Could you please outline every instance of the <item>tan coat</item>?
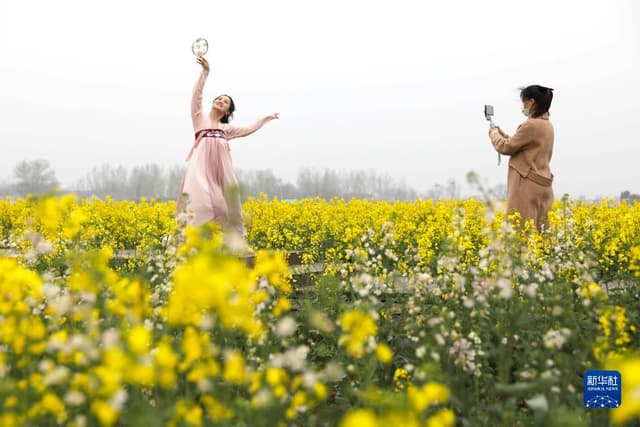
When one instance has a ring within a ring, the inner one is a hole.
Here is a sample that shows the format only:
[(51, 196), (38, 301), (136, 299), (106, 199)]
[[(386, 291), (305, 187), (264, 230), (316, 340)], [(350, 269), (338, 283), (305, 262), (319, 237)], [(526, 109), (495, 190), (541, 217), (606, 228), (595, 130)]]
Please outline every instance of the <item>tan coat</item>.
[(508, 178), (508, 204), (507, 208), (510, 214), (514, 210), (518, 211), (523, 219), (533, 219), (539, 231), (547, 222), (547, 215), (552, 206), (553, 200), (552, 182), (553, 178), (549, 165), (552, 155), (554, 140), (554, 130), (547, 114), (538, 118), (530, 118), (520, 125), (514, 135), (510, 137), (501, 133), (495, 128), (490, 131), (491, 142), (496, 150), (501, 154), (510, 155)]

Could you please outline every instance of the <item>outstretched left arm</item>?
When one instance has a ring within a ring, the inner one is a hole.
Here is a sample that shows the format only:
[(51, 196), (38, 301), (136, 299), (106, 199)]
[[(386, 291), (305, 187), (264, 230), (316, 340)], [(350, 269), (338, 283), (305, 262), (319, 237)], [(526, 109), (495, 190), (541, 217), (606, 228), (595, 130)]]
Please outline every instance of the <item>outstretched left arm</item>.
[(264, 117), (258, 120), (250, 126), (242, 127), (237, 127), (229, 125), (226, 131), (227, 139), (231, 139), (243, 137), (247, 136), (255, 132), (265, 125), (269, 121), (279, 118), (278, 112)]

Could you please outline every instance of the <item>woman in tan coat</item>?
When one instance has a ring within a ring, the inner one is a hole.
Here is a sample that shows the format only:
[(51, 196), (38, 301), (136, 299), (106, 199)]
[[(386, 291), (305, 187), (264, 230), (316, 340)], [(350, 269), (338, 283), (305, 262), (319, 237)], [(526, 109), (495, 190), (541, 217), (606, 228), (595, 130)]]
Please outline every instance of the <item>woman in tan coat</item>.
[(518, 211), (522, 217), (522, 226), (526, 220), (532, 219), (535, 223), (537, 229), (541, 230), (547, 223), (547, 215), (552, 206), (553, 200), (553, 192), (552, 187), (553, 177), (549, 165), (552, 155), (554, 139), (554, 129), (549, 120), (549, 110), (553, 96), (553, 89), (536, 85), (532, 85), (521, 90), (520, 97), (523, 104), (522, 112), (528, 119), (520, 125), (513, 136), (508, 136), (497, 126), (492, 126), (489, 131), (491, 142), (498, 153), (510, 156), (507, 186), (508, 212)]

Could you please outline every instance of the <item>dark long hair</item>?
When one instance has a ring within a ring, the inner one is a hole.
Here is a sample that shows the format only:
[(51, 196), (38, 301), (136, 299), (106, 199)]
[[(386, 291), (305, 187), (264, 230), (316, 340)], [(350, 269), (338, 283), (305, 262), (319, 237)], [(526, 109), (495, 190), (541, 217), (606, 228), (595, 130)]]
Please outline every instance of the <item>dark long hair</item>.
[(531, 85), (520, 89), (520, 97), (522, 101), (533, 99), (535, 102), (535, 108), (533, 112), (533, 117), (539, 117), (548, 112), (550, 108), (553, 97), (553, 90), (554, 89), (538, 85)]
[(224, 96), (228, 97), (230, 101), (229, 109), (227, 113), (220, 119), (220, 122), (226, 124), (233, 118), (233, 114), (235, 110), (235, 104), (233, 100), (229, 95), (223, 94), (218, 96), (217, 96), (214, 100)]

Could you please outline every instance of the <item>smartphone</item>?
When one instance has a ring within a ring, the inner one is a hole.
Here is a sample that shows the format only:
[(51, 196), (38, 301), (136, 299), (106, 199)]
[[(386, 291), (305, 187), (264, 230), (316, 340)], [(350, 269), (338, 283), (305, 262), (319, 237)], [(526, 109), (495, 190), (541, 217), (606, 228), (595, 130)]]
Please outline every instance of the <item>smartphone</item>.
[(484, 113), (485, 117), (488, 121), (492, 121), (492, 117), (494, 114), (494, 109), (493, 105), (485, 105), (484, 108)]

